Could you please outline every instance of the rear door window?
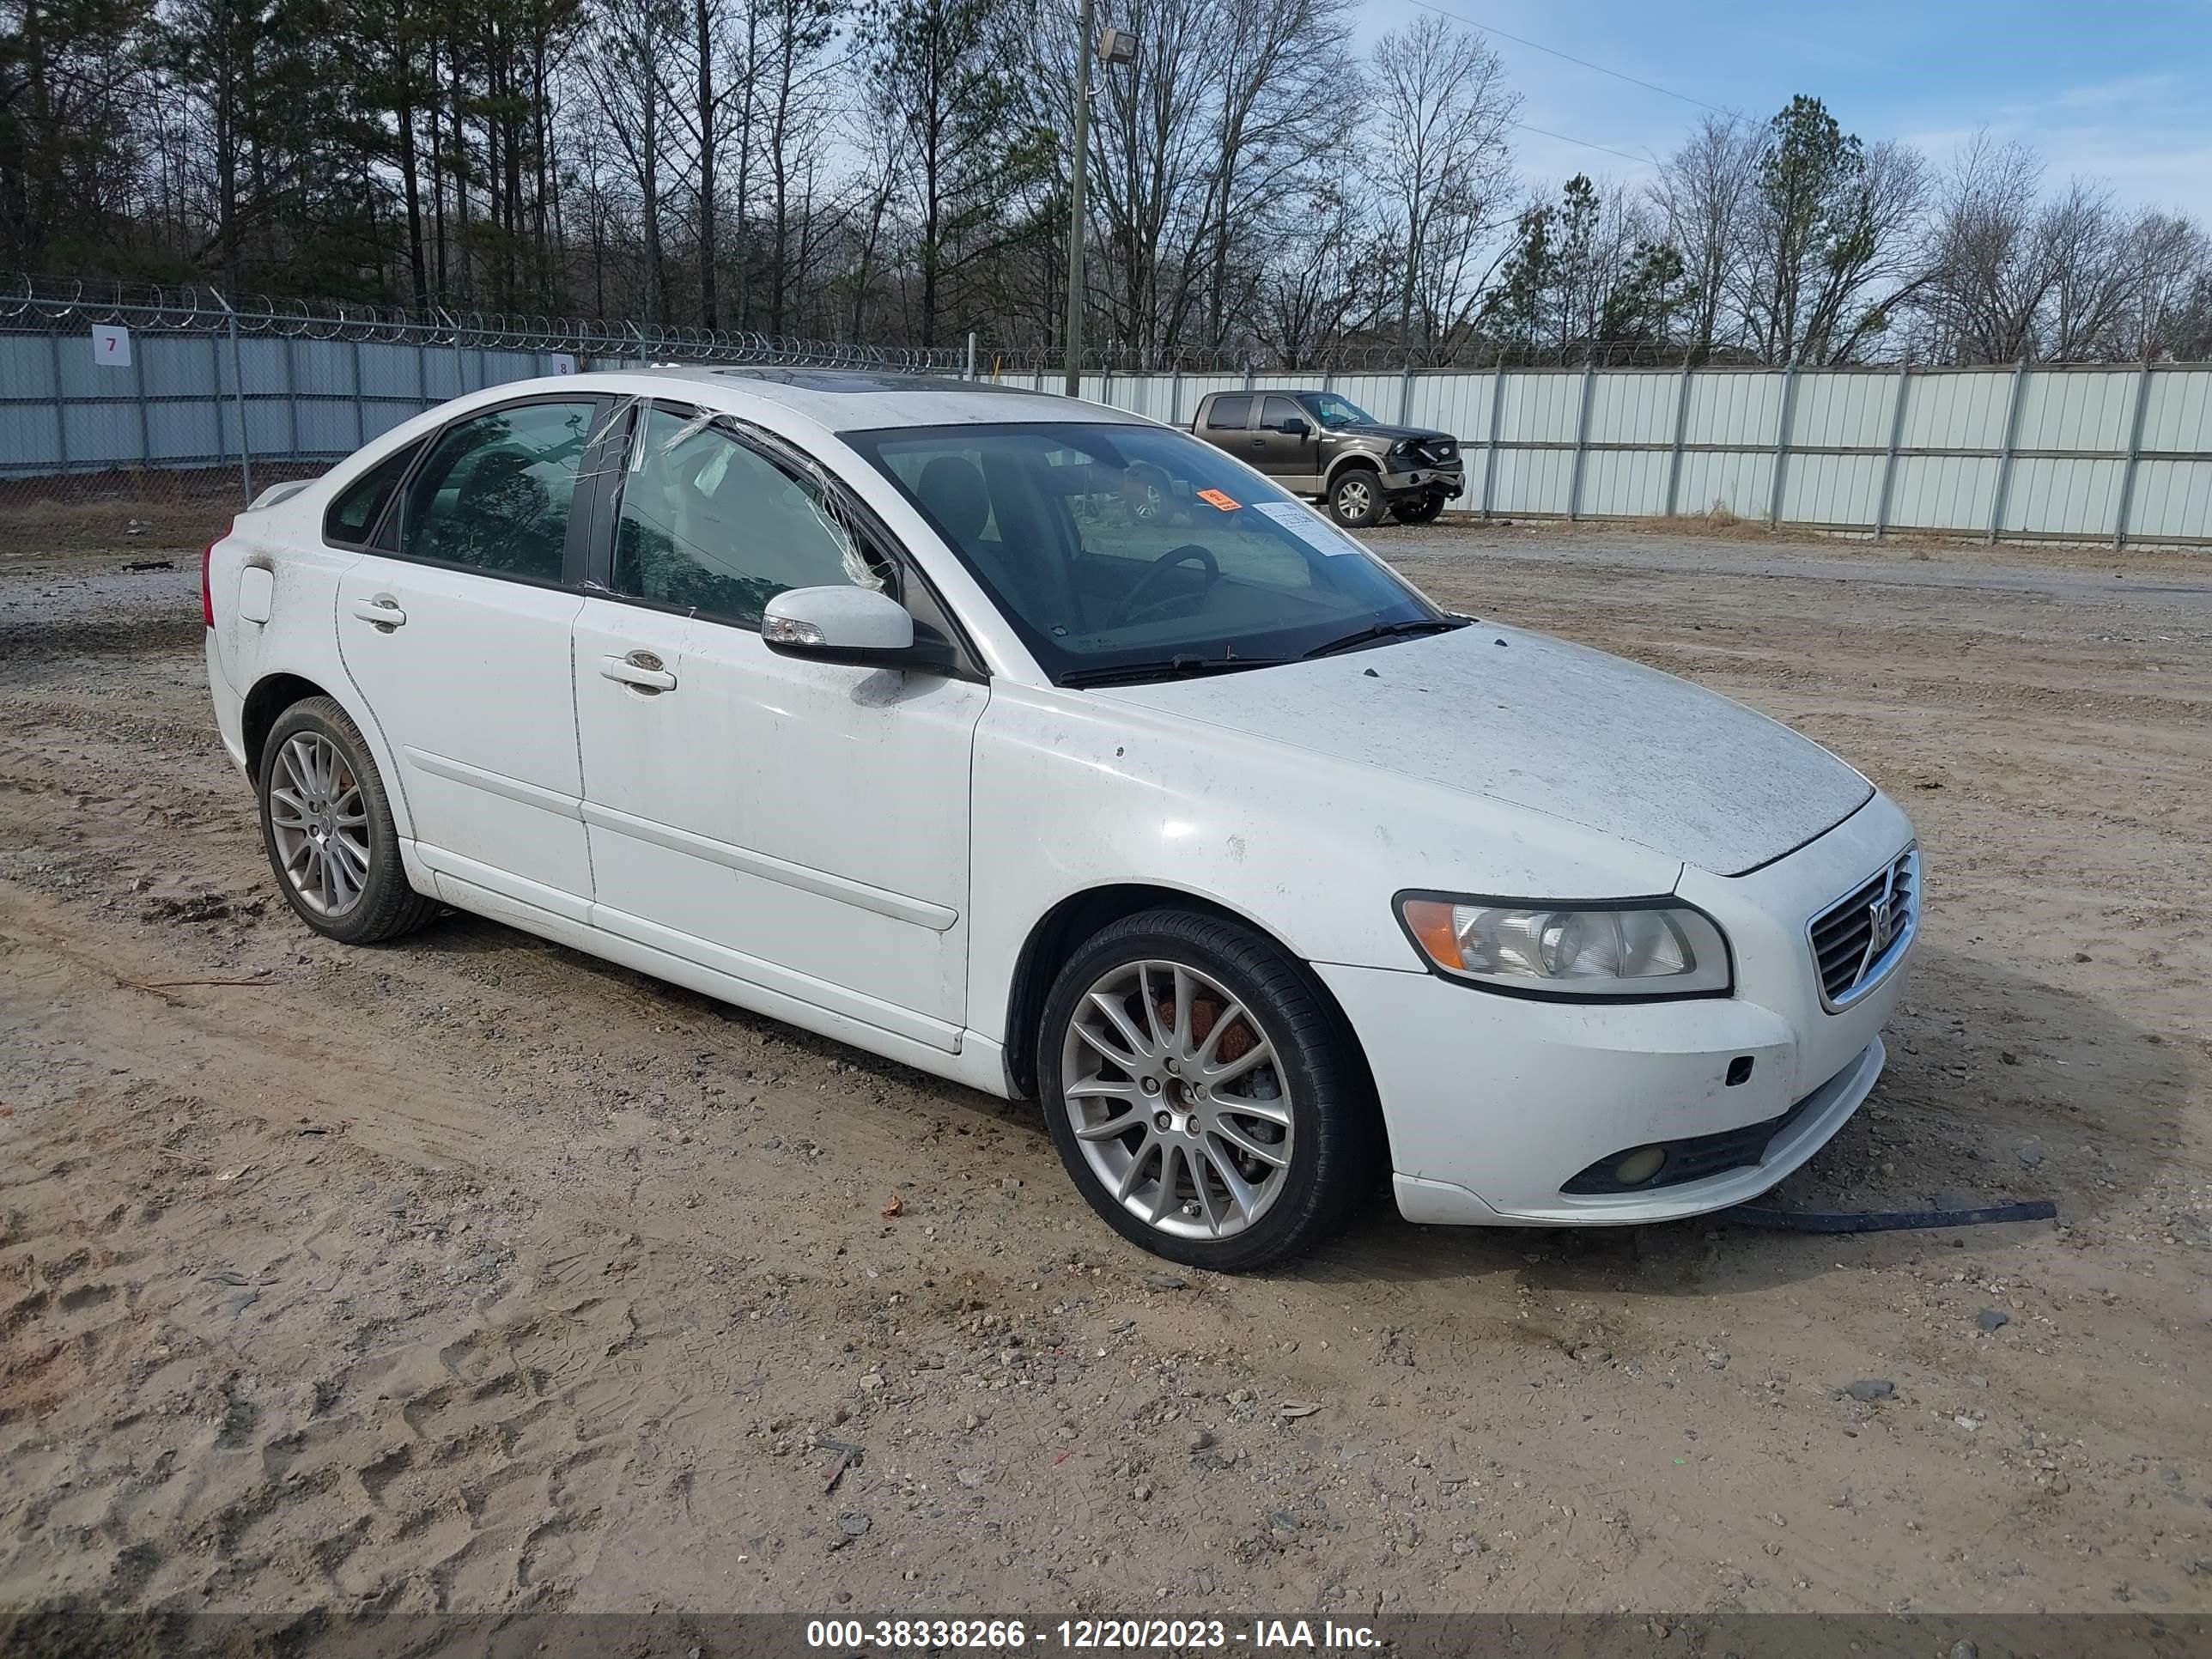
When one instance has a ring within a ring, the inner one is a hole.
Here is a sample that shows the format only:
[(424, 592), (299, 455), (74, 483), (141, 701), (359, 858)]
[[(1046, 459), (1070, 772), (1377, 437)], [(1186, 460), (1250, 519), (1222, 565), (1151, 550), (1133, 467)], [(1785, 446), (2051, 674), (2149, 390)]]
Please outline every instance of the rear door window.
[(326, 513), (324, 529), (325, 541), (340, 545), (365, 545), (373, 544), (387, 506), (422, 446), (418, 443), (405, 446), (377, 465), (339, 494)]
[(1248, 425), (1253, 400), (1250, 396), (1240, 394), (1218, 396), (1209, 408), (1206, 423), (1208, 430), (1244, 430)]

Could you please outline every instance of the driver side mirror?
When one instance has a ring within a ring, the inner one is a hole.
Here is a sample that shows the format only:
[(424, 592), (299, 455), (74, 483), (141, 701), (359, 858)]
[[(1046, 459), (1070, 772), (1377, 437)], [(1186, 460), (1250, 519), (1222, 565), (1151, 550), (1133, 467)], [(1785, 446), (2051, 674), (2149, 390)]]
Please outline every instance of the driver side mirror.
[(1301, 439), (1309, 434), (1311, 429), (1307, 422), (1299, 417), (1291, 417), (1283, 422), (1279, 428), (1285, 434)]
[(950, 672), (956, 661), (949, 644), (932, 630), (918, 630), (912, 617), (900, 602), (877, 590), (826, 586), (788, 590), (770, 599), (763, 611), (763, 641), (777, 654), (837, 664), (878, 668)]

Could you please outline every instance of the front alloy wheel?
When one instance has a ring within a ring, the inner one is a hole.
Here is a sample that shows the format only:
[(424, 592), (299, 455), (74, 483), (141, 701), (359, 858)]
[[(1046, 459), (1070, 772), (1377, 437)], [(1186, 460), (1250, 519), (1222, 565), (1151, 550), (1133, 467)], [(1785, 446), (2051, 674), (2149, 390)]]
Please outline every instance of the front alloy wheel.
[(1340, 474), (1329, 490), (1330, 514), (1339, 525), (1352, 528), (1371, 526), (1381, 516), (1385, 504), (1378, 477), (1368, 467), (1352, 465)]
[(1182, 1237), (1219, 1239), (1243, 1232), (1279, 1199), (1295, 1148), (1295, 1125), (1275, 1048), (1244, 1005), (1211, 976), (1174, 961), (1141, 960), (1112, 968), (1089, 988), (1066, 1030), (1061, 1056), (1063, 1097), (1085, 1161), (1125, 1210), (1152, 1228)]
[(1305, 1251), (1335, 1231), (1364, 1189), (1379, 1141), (1363, 1065), (1307, 971), (1264, 937), (1224, 918), (1156, 910), (1111, 925), (1082, 949), (1054, 982), (1040, 1035), (1040, 1079), (1052, 1131), (1068, 1170), (1095, 1209), (1127, 1237), (1176, 1261), (1229, 1271), (1261, 1266)]

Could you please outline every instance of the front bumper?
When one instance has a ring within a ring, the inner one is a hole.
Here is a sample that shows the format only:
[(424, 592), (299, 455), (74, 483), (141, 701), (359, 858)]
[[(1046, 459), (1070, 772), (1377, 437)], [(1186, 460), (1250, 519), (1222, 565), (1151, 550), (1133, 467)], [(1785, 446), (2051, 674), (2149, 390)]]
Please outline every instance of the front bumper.
[[(1634, 1224), (1693, 1216), (1746, 1201), (1769, 1189), (1825, 1146), (1871, 1092), (1887, 1060), (1880, 1034), (1902, 990), (1911, 952), (1909, 948), (1875, 988), (1841, 1014), (1820, 1007), (1802, 921), (1894, 854), (1911, 832), (1900, 812), (1879, 796), (1860, 815), (1808, 847), (1750, 877), (1731, 879), (1686, 874), (1680, 890), (1722, 922), (1735, 951), (1738, 988), (1729, 998), (1635, 1004), (1563, 1004), (1506, 998), (1421, 971), (1315, 964), (1358, 1033), (1373, 1073), (1389, 1136), (1397, 1202), (1408, 1220), (1464, 1224)], [(1565, 1191), (1592, 1169), (1632, 1149), (1684, 1144), (1741, 1149), (1708, 1176), (1614, 1191)]]
[(1455, 463), (1439, 466), (1423, 466), (1400, 471), (1386, 471), (1382, 474), (1382, 488), (1386, 496), (1438, 494), (1447, 500), (1455, 499), (1465, 492), (1462, 467)]

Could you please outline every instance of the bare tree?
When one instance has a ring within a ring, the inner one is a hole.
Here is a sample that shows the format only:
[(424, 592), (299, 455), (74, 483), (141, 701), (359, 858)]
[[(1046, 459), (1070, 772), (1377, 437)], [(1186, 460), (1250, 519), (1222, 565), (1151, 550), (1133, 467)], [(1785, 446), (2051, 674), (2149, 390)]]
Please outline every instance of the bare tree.
[(1345, 193), (1313, 182), (1354, 138), (1365, 88), (1359, 65), (1348, 54), (1349, 0), (1212, 0), (1208, 55), (1218, 66), (1205, 198), (1194, 252), (1203, 260), (1201, 349), (1218, 353), (1256, 283), (1278, 235), (1286, 240), (1291, 258), (1315, 243), (1302, 216), (1322, 206), (1321, 241), (1330, 241), (1337, 229), (1334, 211)]
[(1759, 130), (1734, 113), (1702, 116), (1685, 143), (1664, 162), (1650, 193), (1663, 220), (1665, 239), (1681, 258), (1688, 295), (1687, 343), (1692, 362), (1705, 362), (1721, 339), (1735, 269), (1746, 234), (1746, 222), (1756, 197), (1763, 141)]
[(2193, 220), (2157, 209), (2144, 209), (2130, 222), (2122, 242), (2127, 303), (2124, 331), (2110, 339), (2110, 355), (2150, 358), (2162, 354), (2201, 357), (2207, 301), (2212, 299), (2212, 241)]
[(1505, 86), (1503, 62), (1481, 34), (1427, 14), (1382, 36), (1374, 51), (1380, 215), (1397, 226), (1401, 266), (1397, 331), (1401, 352), (1438, 340), (1471, 313), (1478, 298), (1468, 282), (1474, 254), (1495, 226), (1512, 185), (1509, 132), (1522, 99)]
[(1324, 179), (1297, 204), (1291, 226), (1274, 245), (1273, 256), (1257, 276), (1253, 327), (1257, 342), (1286, 368), (1304, 368), (1316, 360), (1328, 343), (1340, 337), (1358, 300), (1364, 264), (1371, 253), (1361, 248), (1361, 216), (1340, 182)]
[[(1948, 334), (1950, 353), (1966, 362), (2002, 362), (2035, 354), (2041, 316), (2059, 283), (2069, 252), (2078, 258), (2083, 233), (2095, 216), (2095, 204), (2081, 201), (2069, 215), (2055, 215), (2041, 205), (2042, 161), (2023, 144), (1996, 142), (1984, 131), (1969, 140), (1941, 183), (1928, 256), (1930, 270), (1919, 304)], [(2075, 234), (2058, 234), (2062, 216)]]

